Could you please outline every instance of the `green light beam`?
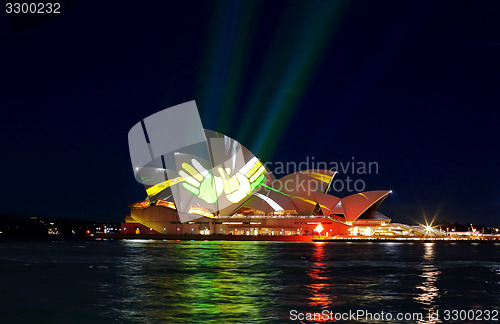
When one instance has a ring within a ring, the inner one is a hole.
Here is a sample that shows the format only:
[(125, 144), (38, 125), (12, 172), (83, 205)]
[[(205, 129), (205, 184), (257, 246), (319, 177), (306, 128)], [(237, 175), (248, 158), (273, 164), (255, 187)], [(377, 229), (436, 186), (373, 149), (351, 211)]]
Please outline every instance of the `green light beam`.
[[(278, 91), (273, 98), (270, 105), (270, 110), (260, 127), (260, 131), (253, 147), (253, 151), (264, 160), (268, 159), (272, 154), (292, 116), (313, 73), (320, 60), (326, 46), (328, 46), (333, 34), (337, 29), (341, 20), (341, 16), (346, 10), (346, 1), (322, 2), (311, 5), (304, 21), (303, 32), (296, 44), (296, 48), (292, 55), (285, 75), (282, 80)], [(312, 123), (317, 116), (306, 116), (310, 118)]]
[(297, 2), (292, 6), (286, 7), (277, 27), (274, 31), (270, 45), (262, 64), (257, 73), (258, 77), (253, 87), (250, 91), (251, 95), (242, 118), (239, 130), (236, 137), (241, 143), (246, 143), (247, 147), (253, 151), (249, 145), (256, 131), (260, 116), (256, 111), (262, 111), (261, 107), (266, 106), (268, 99), (272, 97), (276, 89), (276, 85), (280, 82), (281, 76), (287, 68), (287, 61), (283, 59), (293, 50), (296, 38), (298, 22), (302, 19), (303, 13), (307, 7), (307, 2)]
[(216, 27), (211, 31), (210, 43), (215, 44), (207, 54), (202, 64), (206, 67), (201, 79), (201, 110), (204, 121), (216, 128), (218, 132), (228, 133), (233, 122), (234, 109), (241, 92), (242, 81), (244, 78), (243, 67), (248, 59), (249, 51), (248, 47), (252, 42), (254, 31), (252, 23), (255, 19), (256, 6), (254, 2), (248, 1), (220, 1), (217, 5), (213, 23)]

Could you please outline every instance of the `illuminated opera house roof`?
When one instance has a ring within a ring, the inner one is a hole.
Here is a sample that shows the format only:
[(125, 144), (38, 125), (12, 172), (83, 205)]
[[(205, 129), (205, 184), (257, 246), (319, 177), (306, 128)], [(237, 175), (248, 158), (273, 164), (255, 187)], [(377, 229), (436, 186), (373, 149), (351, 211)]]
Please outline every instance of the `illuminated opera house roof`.
[[(145, 186), (148, 198), (130, 206), (131, 214), (127, 219), (127, 223), (137, 223), (157, 232), (168, 232), (172, 224), (209, 224), (216, 226), (240, 224), (255, 224), (254, 231), (276, 227), (284, 227), (285, 219), (297, 219), (308, 217), (328, 219), (330, 224), (347, 227), (359, 225), (390, 222), (390, 219), (376, 210), (391, 191), (368, 191), (341, 198), (328, 194), (329, 188), (337, 171), (316, 169), (299, 171), (277, 179), (269, 169), (253, 154), (237, 141), (223, 134), (202, 128), (195, 102), (189, 102), (159, 112), (136, 124), (129, 133), (129, 142), (132, 165), (137, 180)], [(236, 217), (262, 217), (262, 221), (214, 223), (216, 219)], [(297, 233), (318, 222), (305, 222), (287, 222)], [(212, 219), (212, 223), (200, 221), (200, 219)], [(182, 230), (180, 225), (175, 230)], [(269, 224), (271, 218), (276, 220)]]

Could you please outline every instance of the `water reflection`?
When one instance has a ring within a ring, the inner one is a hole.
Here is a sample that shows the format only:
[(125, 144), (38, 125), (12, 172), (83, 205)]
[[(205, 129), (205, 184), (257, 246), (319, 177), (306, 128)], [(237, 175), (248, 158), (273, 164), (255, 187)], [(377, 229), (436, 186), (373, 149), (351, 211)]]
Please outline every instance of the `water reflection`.
[[(422, 308), (427, 314), (434, 313), (438, 310), (438, 299), (440, 296), (440, 292), (436, 285), (440, 272), (435, 265), (435, 243), (424, 243), (424, 249), (423, 260), (418, 269), (420, 272), (419, 277), (423, 279), (416, 287), (418, 294), (414, 299), (417, 303), (422, 304)], [(417, 322), (422, 323), (437, 323), (442, 321), (431, 320), (430, 322), (429, 318), (424, 316), (423, 320)]]
[[(120, 285), (105, 289), (106, 297), (99, 300), (107, 302), (107, 318), (116, 318), (117, 323), (217, 323), (252, 322), (280, 323), (290, 320), (290, 311), (294, 309), (300, 312), (320, 313), (324, 310), (335, 312), (364, 309), (371, 312), (419, 312), (425, 316), (418, 323), (437, 323), (427, 315), (442, 309), (444, 305), (469, 306), (498, 304), (498, 271), (500, 263), (500, 250), (493, 245), (488, 245), (489, 250), (477, 250), (471, 245), (450, 246), (444, 243), (366, 244), (313, 243), (309, 244), (250, 242), (134, 242), (121, 242), (123, 252), (118, 260), (119, 266), (110, 268)], [(463, 279), (466, 272), (470, 281), (457, 287), (456, 282)], [(100, 282), (110, 282), (102, 277)], [(115, 254), (116, 247), (109, 251)]]
[(331, 281), (327, 274), (328, 268), (325, 262), (326, 257), (325, 254), (325, 243), (314, 243), (313, 261), (310, 267), (307, 271), (307, 273), (313, 282), (307, 285), (310, 294), (308, 298), (309, 300), (308, 305), (316, 309), (327, 309), (332, 305), (333, 301), (336, 296), (331, 297), (329, 291), (333, 285), (330, 283)]
[(384, 251), (385, 257), (391, 259), (397, 259), (399, 256), (401, 246), (405, 243), (393, 242), (386, 242), (384, 243), (380, 243), (380, 244)]
[[(269, 260), (270, 256), (264, 244), (250, 244), (246, 243), (209, 241), (205, 242), (159, 242), (152, 244), (128, 241), (123, 243), (129, 250), (129, 257), (125, 259), (122, 268), (124, 281), (127, 291), (125, 302), (131, 305), (124, 310), (121, 317), (128, 319), (142, 313), (142, 317), (135, 318), (140, 322), (154, 323), (159, 322), (194, 322), (207, 323), (224, 321), (237, 322), (242, 320), (261, 321), (267, 319), (266, 311), (271, 308), (272, 302), (269, 297), (272, 286), (271, 274), (263, 267)], [(136, 244), (143, 244), (140, 248)]]
[[(7, 242), (0, 243), (0, 286), (4, 293), (0, 295), (2, 323), (38, 323), (42, 322), (107, 324), (112, 323), (279, 323), (290, 322), (290, 311), (320, 313), (324, 307), (336, 313), (362, 309), (372, 312), (417, 312), (425, 315), (421, 322), (435, 323), (427, 317), (428, 311), (438, 310), (443, 318), (443, 309), (496, 309), (500, 303), (500, 245), (487, 243), (476, 246), (464, 243), (450, 244), (443, 242), (432, 244), (415, 243), (393, 244), (336, 243), (222, 242), (101, 241)], [(392, 323), (415, 323), (415, 320), (399, 321), (394, 319)], [(385, 321), (366, 320), (370, 323), (389, 323)]]

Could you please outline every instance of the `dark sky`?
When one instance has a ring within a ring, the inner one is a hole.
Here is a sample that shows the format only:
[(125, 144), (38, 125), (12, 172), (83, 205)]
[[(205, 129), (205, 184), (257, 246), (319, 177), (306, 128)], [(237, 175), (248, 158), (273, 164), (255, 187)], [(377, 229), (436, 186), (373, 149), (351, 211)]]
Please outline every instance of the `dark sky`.
[[(2, 164), (3, 174), (0, 212), (111, 221), (119, 221), (128, 213), (127, 205), (146, 197), (143, 187), (134, 180), (128, 152), (127, 133), (135, 123), (159, 110), (195, 99), (205, 128), (225, 133), (245, 145), (265, 162), (305, 161), (307, 157), (326, 162), (378, 162), (378, 175), (342, 174), (335, 179), (343, 180), (348, 176), (366, 183), (365, 190), (392, 189), (393, 193), (379, 209), (395, 221), (412, 222), (437, 215), (438, 219), (499, 225), (500, 195), (499, 113), (500, 103), (500, 1), (351, 1), (347, 2), (265, 1), (260, 2), (214, 1), (139, 2), (135, 1), (65, 1), (62, 15), (36, 25), (33, 17), (8, 17), (3, 11), (0, 22), (1, 50)], [(341, 197), (350, 194), (344, 191), (336, 194)]]

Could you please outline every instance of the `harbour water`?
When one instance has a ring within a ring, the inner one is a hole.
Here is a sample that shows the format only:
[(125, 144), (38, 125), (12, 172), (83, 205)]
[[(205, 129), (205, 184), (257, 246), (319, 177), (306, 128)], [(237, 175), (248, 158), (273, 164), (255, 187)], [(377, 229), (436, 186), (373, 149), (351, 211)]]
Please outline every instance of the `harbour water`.
[[(2, 323), (236, 323), (331, 322), (334, 318), (307, 318), (308, 314), (345, 314), (362, 311), (373, 314), (371, 318), (357, 318), (361, 322), (377, 323), (388, 322), (387, 317), (379, 318), (381, 311), (392, 316), (391, 323), (436, 323), (445, 322), (446, 311), (456, 310), (475, 311), (477, 315), (482, 314), (483, 322), (494, 322), (494, 316), (485, 321), (485, 310), (500, 312), (500, 243), (347, 242), (319, 243), (199, 241), (108, 240), (89, 241), (52, 241), (30, 242), (14, 241), (0, 243), (0, 317)], [(423, 314), (408, 320), (394, 318), (398, 315)], [(456, 322), (479, 322), (466, 318)], [(337, 322), (355, 322), (351, 319)]]

